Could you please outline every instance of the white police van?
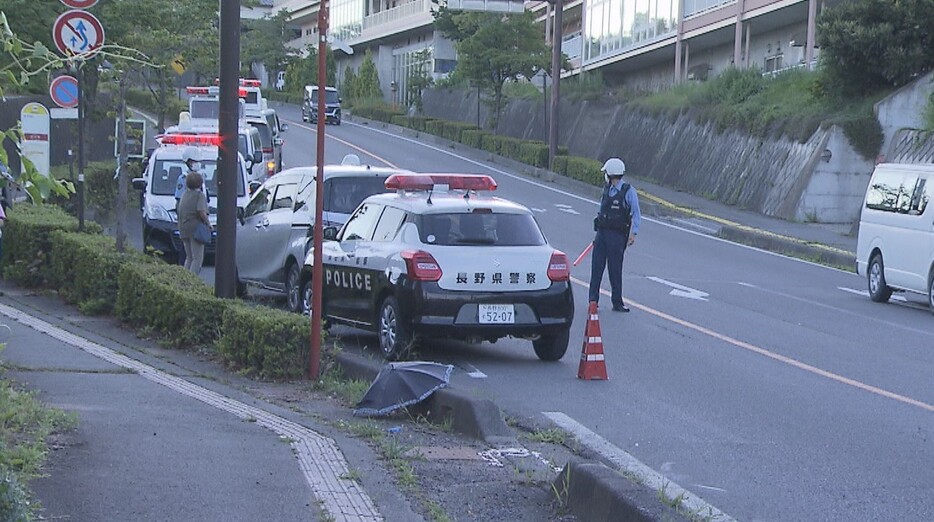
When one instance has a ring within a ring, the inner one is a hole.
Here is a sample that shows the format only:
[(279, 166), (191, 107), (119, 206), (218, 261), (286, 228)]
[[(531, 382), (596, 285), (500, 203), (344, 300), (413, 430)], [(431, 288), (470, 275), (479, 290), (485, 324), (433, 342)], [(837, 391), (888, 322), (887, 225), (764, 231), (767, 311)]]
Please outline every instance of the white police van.
[(866, 276), (871, 300), (878, 302), (887, 302), (895, 290), (926, 294), (929, 305), (934, 313), (934, 206), (930, 203), (934, 195), (934, 165), (878, 164), (870, 180), (861, 214), (857, 247), (857, 273)]
[[(184, 249), (178, 233), (175, 193), (179, 175), (188, 171), (182, 157), (188, 147), (197, 147), (201, 157), (202, 172), (209, 199), (209, 219), (216, 225), (217, 209), (217, 162), (220, 137), (216, 134), (181, 135), (164, 135), (159, 138), (161, 145), (153, 151), (142, 177), (131, 180), (134, 188), (142, 191), (143, 242), (144, 248), (162, 252), (166, 258), (173, 259)], [(248, 201), (248, 182), (246, 166), (242, 156), (238, 155), (237, 202), (238, 207), (244, 207)], [(215, 244), (213, 240), (211, 244), (206, 246), (206, 254), (214, 253)]]
[[(329, 323), (340, 323), (377, 332), (382, 353), (388, 360), (403, 358), (420, 338), (434, 337), (493, 342), (507, 336), (530, 339), (538, 358), (548, 361), (559, 360), (566, 352), (574, 311), (568, 256), (550, 246), (529, 209), (507, 200), (479, 194), (497, 188), (490, 176), (447, 174), (415, 175), (389, 177), (384, 185), (397, 192), (369, 196), (339, 231), (333, 227), (326, 228), (321, 256), (323, 267), (322, 317)], [(303, 273), (303, 300), (308, 311), (312, 302), (311, 278), (315, 252), (309, 251)]]

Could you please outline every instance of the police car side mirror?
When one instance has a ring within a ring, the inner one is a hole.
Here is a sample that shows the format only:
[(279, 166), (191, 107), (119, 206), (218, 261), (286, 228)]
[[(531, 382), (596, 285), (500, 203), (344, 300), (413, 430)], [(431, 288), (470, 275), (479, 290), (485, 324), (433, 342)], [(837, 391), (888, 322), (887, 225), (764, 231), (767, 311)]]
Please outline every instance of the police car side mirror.
[(249, 184), (249, 190), (251, 195), (257, 191), (261, 185), (261, 183), (257, 181), (254, 181)]
[(329, 226), (323, 229), (323, 238), (326, 240), (332, 241), (337, 239), (338, 231), (337, 227)]
[(137, 190), (144, 191), (146, 187), (146, 183), (144, 178), (133, 178), (132, 180), (132, 184), (133, 188)]
[(281, 138), (275, 138), (274, 141), (274, 145), (277, 146), (281, 146), (284, 144), (284, 140)]
[(280, 126), (280, 131), (284, 132), (287, 131), (288, 131), (289, 127), (287, 123), (281, 123)]
[(242, 207), (237, 207), (237, 218), (241, 225), (245, 225), (244, 214), (244, 208)]

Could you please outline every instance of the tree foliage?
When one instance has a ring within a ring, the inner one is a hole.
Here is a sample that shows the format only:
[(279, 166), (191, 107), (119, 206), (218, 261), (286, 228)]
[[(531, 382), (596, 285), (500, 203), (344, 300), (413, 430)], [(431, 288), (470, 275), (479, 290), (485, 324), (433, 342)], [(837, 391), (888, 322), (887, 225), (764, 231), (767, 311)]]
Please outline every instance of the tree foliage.
[[(300, 93), (305, 85), (318, 85), (318, 47), (309, 44), (306, 48), (306, 53), (304, 57), (295, 56), (291, 58), (285, 68), (286, 72), (285, 83), (287, 92)], [(336, 84), (336, 64), (333, 58), (333, 51), (328, 47), (325, 58), (326, 62), (326, 82), (330, 87)]]
[(847, 95), (858, 95), (870, 93), (880, 88), (903, 85), (934, 66), (934, 0), (858, 0), (851, 2), (843, 2), (824, 10), (818, 22), (818, 40), (821, 50), (821, 64), (827, 74), (828, 89)]
[(362, 63), (348, 95), (351, 99), (362, 100), (377, 99), (382, 98), (378, 73), (370, 50), (367, 50)]
[(418, 111), (422, 111), (422, 92), (433, 85), (433, 79), (428, 72), (427, 68), (431, 62), (431, 50), (425, 49), (415, 53), (415, 60), (416, 64), (410, 71), (406, 83), (407, 94), (406, 98)]
[(241, 60), (246, 67), (251, 63), (263, 63), (268, 71), (277, 72), (285, 69), (289, 62), (290, 50), (284, 45), (288, 37), (287, 23), (289, 16), (287, 10), (280, 10), (275, 16), (254, 20), (244, 20), (243, 25), (243, 32), (241, 36)]
[(541, 29), (535, 22), (533, 13), (526, 11), (519, 14), (506, 14), (479, 12), (454, 12), (442, 7), (435, 15), (435, 28), (454, 41), (458, 56), (456, 71), (459, 75), (473, 81), (489, 94), (493, 111), (493, 127), (495, 128), (503, 103), (503, 87), (506, 82), (534, 76), (539, 71), (550, 69), (551, 52), (541, 36)]

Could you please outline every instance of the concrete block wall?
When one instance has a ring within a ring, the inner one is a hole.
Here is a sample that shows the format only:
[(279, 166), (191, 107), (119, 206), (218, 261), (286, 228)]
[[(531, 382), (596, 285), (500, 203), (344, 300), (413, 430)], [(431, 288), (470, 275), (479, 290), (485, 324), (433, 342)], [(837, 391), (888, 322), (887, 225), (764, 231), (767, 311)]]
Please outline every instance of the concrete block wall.
[(829, 139), (823, 150), (819, 151), (820, 159), (815, 165), (808, 184), (797, 207), (795, 219), (802, 221), (819, 221), (825, 223), (852, 223), (858, 220), (863, 199), (874, 166), (873, 162), (865, 159), (854, 150), (845, 136), (841, 127), (834, 125), (830, 130)]

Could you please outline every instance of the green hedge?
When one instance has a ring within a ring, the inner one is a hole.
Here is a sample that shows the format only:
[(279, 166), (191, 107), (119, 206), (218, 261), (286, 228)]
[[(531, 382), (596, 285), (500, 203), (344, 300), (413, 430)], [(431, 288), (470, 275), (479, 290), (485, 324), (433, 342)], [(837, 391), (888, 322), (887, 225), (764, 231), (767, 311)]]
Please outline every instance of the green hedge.
[(429, 120), (425, 122), (425, 131), (436, 136), (442, 136), (445, 122), (442, 120)]
[(51, 233), (51, 264), (49, 278), (49, 283), (58, 289), (60, 295), (67, 301), (77, 305), (83, 313), (93, 314), (112, 313), (118, 292), (118, 281), (120, 270), (128, 263), (159, 263), (156, 259), (131, 249), (124, 253), (117, 253), (114, 238), (102, 235), (67, 232), (58, 230)]
[(596, 160), (574, 156), (568, 156), (567, 161), (565, 174), (569, 177), (594, 185), (601, 186), (604, 182), (604, 178), (601, 170), (602, 164)]
[(532, 166), (544, 168), (548, 166), (549, 147), (545, 143), (537, 141), (527, 141), (520, 144), (519, 153), (519, 161)]
[(273, 90), (264, 91), (264, 97), (272, 101), (276, 101), (290, 104), (301, 105), (303, 102), (303, 95), (299, 93), (280, 92)]
[(115, 311), (118, 317), (125, 321), (153, 332), (165, 339), (170, 346), (182, 348), (197, 348), (214, 345), (220, 337), (223, 315), (227, 308), (236, 304), (235, 300), (227, 300), (214, 297), (213, 290), (197, 276), (178, 265), (129, 263), (123, 266), (118, 279), (118, 290)]
[(236, 368), (247, 368), (262, 378), (281, 379), (300, 377), (306, 372), (310, 342), (310, 322), (308, 317), (262, 306), (252, 307), (238, 305), (227, 307), (223, 315), (222, 334), (217, 344), (218, 351), (227, 363)]
[[(26, 287), (35, 287), (43, 285), (48, 281), (50, 272), (49, 254), (52, 248), (50, 235), (55, 231), (76, 231), (78, 227), (78, 220), (58, 207), (51, 205), (35, 205), (22, 203), (8, 209), (6, 222), (3, 230), (4, 244), (2, 262), (4, 277)], [(100, 226), (92, 222), (86, 222), (86, 231), (92, 233), (100, 233)]]
[(461, 141), (463, 144), (476, 149), (482, 149), (484, 136), (489, 133), (479, 129), (475, 129), (473, 130), (465, 130), (461, 136)]
[(372, 106), (368, 107), (364, 107), (354, 108), (353, 113), (361, 117), (390, 123), (393, 116), (404, 115), (404, 113), (396, 109), (393, 109), (389, 107)]
[(445, 121), (442, 127), (442, 137), (455, 142), (461, 142), (462, 140), (463, 133), (473, 130), (477, 130), (476, 126), (468, 123), (460, 122), (451, 122)]

